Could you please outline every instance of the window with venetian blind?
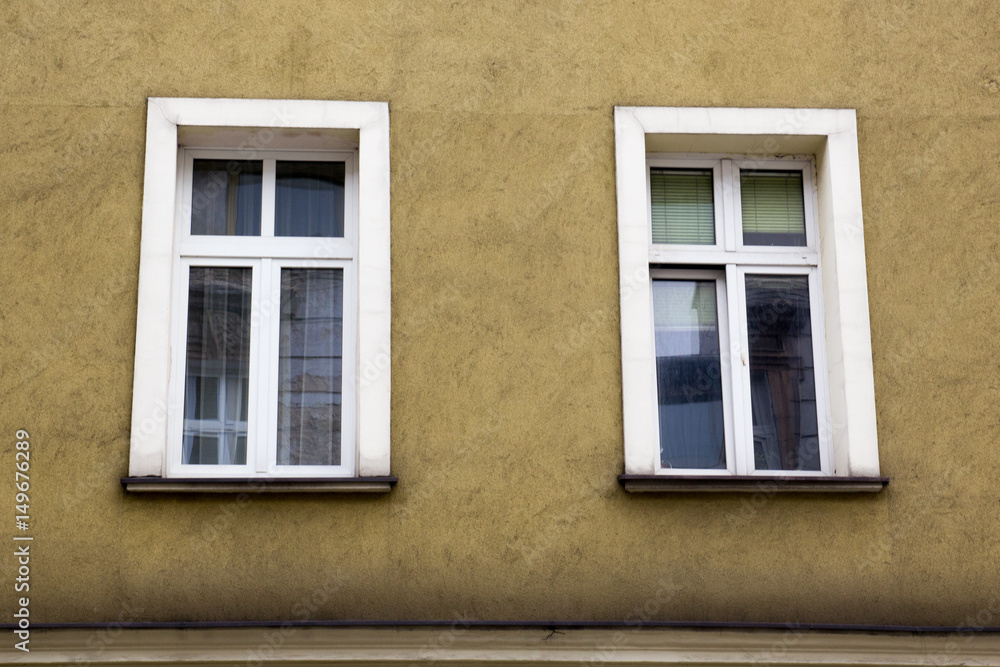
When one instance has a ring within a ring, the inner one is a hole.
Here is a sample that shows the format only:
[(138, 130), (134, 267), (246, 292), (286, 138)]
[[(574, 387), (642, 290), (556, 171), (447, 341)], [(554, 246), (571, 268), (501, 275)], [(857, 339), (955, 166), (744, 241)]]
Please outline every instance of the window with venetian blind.
[(828, 475), (831, 468), (824, 356), (819, 257), (811, 160), (764, 160), (651, 157), (647, 161), (650, 231), (650, 268), (660, 470), (683, 474), (737, 474)]

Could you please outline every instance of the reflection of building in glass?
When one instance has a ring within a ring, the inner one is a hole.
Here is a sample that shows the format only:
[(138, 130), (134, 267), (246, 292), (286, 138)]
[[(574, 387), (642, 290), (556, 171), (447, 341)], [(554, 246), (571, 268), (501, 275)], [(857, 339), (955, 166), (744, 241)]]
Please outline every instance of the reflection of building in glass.
[(763, 276), (747, 275), (746, 281), (748, 333), (755, 468), (770, 470), (819, 470), (820, 466), (808, 279), (800, 276)]
[(726, 459), (719, 335), (715, 280), (653, 280), (654, 326), (661, 460), (665, 468), (726, 469)]
[(250, 360), (250, 292), (251, 270), (247, 268), (223, 268), (191, 267), (189, 281), (183, 449), (181, 458), (185, 464), (209, 464), (232, 465), (245, 463), (248, 413), (248, 384)]
[(340, 463), (343, 308), (343, 271), (339, 269), (283, 269), (281, 276), (281, 313), (279, 338), (277, 436), (278, 440), (277, 461), (279, 465), (335, 465)]

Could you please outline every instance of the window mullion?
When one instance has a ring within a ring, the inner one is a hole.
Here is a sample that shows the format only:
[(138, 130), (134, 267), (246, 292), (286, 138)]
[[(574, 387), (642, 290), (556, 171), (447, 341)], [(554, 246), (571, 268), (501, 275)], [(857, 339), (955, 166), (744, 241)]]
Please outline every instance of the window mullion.
[(749, 475), (753, 469), (753, 436), (750, 388), (748, 342), (745, 299), (745, 270), (736, 265), (730, 264), (726, 266), (727, 300), (729, 309), (732, 394), (733, 400), (733, 429), (736, 471), (737, 475)]
[(740, 231), (738, 227), (739, 218), (737, 214), (738, 208), (738, 170), (731, 159), (722, 159), (721, 166), (722, 210), (725, 250), (731, 252), (738, 250), (738, 235)]
[(261, 229), (261, 238), (274, 237), (275, 223), (276, 176), (276, 160), (272, 158), (263, 159), (262, 188)]
[(257, 371), (256, 382), (250, 389), (255, 409), (254, 424), (257, 430), (252, 443), (254, 465), (257, 473), (266, 473), (268, 469), (268, 454), (271, 448), (272, 434), (269, 421), (269, 403), (271, 379), (271, 357), (273, 357), (270, 321), (276, 314), (277, 305), (272, 297), (272, 260), (265, 258), (255, 267), (258, 278), (252, 309), (252, 339), (257, 340)]
[(734, 424), (733, 373), (735, 368), (732, 354), (735, 337), (731, 326), (729, 283), (724, 275), (718, 278), (716, 282), (718, 312), (721, 377), (723, 398), (724, 432), (726, 459), (726, 467), (729, 473), (734, 474), (738, 472)]

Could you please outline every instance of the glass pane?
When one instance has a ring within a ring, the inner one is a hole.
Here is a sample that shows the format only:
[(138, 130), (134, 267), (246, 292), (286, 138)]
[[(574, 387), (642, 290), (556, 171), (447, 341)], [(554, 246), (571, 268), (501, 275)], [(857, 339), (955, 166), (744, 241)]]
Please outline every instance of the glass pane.
[(339, 465), (341, 461), (341, 406), (343, 307), (343, 269), (292, 269), (281, 270), (281, 298), (277, 438), (278, 442), (277, 461), (278, 465)]
[(806, 246), (802, 173), (800, 171), (788, 172), (774, 172), (757, 171), (740, 173), (742, 209), (743, 243), (747, 245), (770, 246)]
[(276, 187), (275, 236), (322, 237), (344, 237), (344, 206), (345, 162), (296, 162), (278, 161), (276, 165)]
[(246, 436), (247, 430), (251, 292), (252, 268), (191, 267), (189, 278), (188, 314), (182, 463), (187, 464), (215, 464), (242, 465), (246, 463)]
[(196, 398), (193, 408), (193, 420), (218, 419), (218, 377), (208, 377), (192, 376), (189, 371), (189, 385), (192, 389), (192, 397)]
[(203, 436), (186, 434), (184, 442), (184, 464), (218, 464), (218, 436)]
[(262, 161), (216, 160), (195, 159), (194, 163), (193, 176), (191, 235), (260, 236), (262, 188)]
[(711, 245), (715, 244), (713, 177), (713, 170), (683, 170), (652, 168), (650, 172), (652, 235), (653, 243), (676, 244), (704, 244)]
[(755, 466), (756, 470), (820, 470), (819, 443), (808, 278), (803, 276), (746, 275), (746, 288), (751, 394)]
[(663, 468), (726, 469), (716, 281), (712, 280), (653, 280), (654, 325), (661, 461)]

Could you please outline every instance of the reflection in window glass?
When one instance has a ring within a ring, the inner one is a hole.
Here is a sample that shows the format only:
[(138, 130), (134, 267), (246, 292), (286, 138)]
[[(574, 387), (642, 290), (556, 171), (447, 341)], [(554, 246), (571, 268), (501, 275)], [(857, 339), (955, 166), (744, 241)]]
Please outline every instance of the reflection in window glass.
[(692, 170), (651, 168), (650, 173), (652, 243), (711, 245), (715, 243), (713, 170)]
[(344, 216), (345, 202), (344, 198), (345, 162), (301, 162), (277, 161), (276, 166), (276, 189), (275, 236), (320, 237), (344, 237)]
[(816, 391), (808, 280), (805, 276), (746, 275), (746, 292), (755, 470), (820, 470)]
[(667, 468), (726, 469), (716, 281), (712, 280), (653, 280), (654, 327), (659, 414), (661, 465)]
[(743, 241), (744, 245), (769, 246), (806, 246), (806, 241), (802, 171), (754, 171), (741, 173), (740, 178)]
[(190, 267), (189, 285), (182, 462), (188, 464), (242, 465), (246, 463), (246, 448), (250, 336), (251, 285), (252, 268)]
[(278, 465), (339, 465), (341, 461), (343, 294), (343, 269), (299, 269), (287, 268), (281, 270), (281, 295), (277, 438), (278, 442), (277, 461)]
[(191, 235), (260, 236), (262, 190), (262, 161), (216, 160), (195, 159), (193, 171)]

